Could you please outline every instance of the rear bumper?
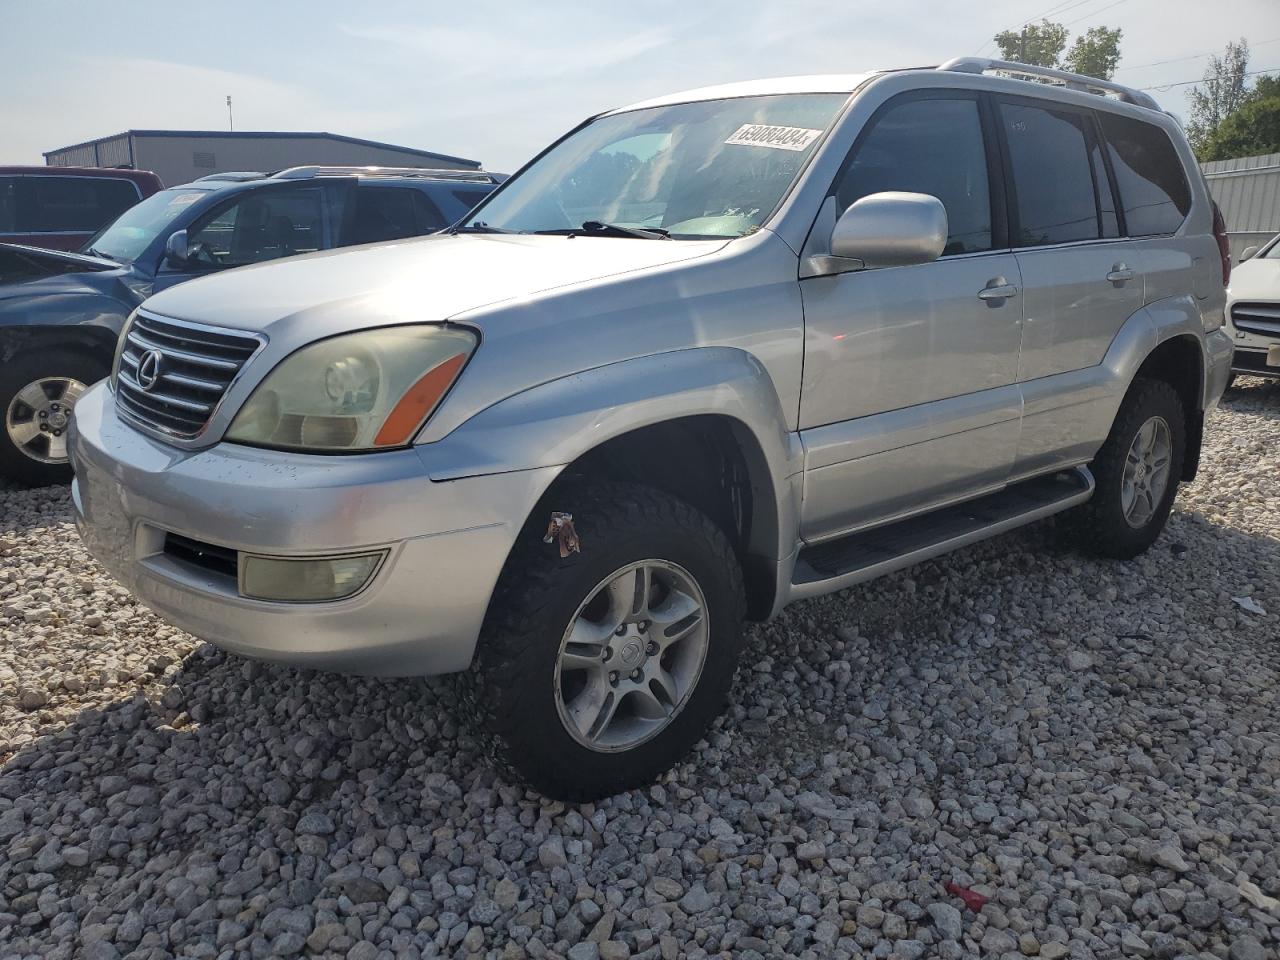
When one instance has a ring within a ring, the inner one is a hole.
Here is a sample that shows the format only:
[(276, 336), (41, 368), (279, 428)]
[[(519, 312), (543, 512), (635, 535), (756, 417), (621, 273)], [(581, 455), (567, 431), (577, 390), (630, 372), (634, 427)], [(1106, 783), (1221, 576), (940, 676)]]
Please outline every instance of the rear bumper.
[(1204, 408), (1206, 412), (1215, 408), (1224, 393), (1231, 374), (1231, 365), (1234, 348), (1231, 338), (1227, 332), (1221, 328), (1206, 334), (1206, 366)]
[[(303, 666), (372, 675), (419, 675), (458, 671), (469, 666), (489, 599), (511, 547), (528, 514), (560, 468), (519, 471), (438, 483), (427, 478), (430, 447), (348, 457), (291, 454), (223, 444), (199, 451), (181, 451), (151, 439), (117, 418), (111, 393), (101, 383), (78, 402), (70, 449), (76, 476), (72, 490), (80, 535), (95, 558), (164, 620), (228, 650), (253, 657)], [(232, 550), (295, 558), (384, 549), (387, 557), (366, 587), (349, 599), (320, 603), (267, 602), (240, 597), (234, 578), (192, 565), (164, 549), (168, 532)]]

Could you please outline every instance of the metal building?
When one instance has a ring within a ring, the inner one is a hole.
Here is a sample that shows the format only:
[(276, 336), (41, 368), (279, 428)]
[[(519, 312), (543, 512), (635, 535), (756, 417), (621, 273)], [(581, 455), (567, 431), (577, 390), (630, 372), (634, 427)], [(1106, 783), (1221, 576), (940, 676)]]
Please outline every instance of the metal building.
[(132, 130), (44, 152), (47, 166), (124, 167), (155, 171), (166, 186), (180, 185), (213, 173), (232, 171), (272, 171), (299, 165), (426, 167), (448, 169), (478, 169), (478, 161), (417, 149), (324, 132), (253, 132), (154, 130)]
[(1208, 162), (1202, 166), (1211, 194), (1222, 210), (1231, 242), (1231, 255), (1236, 262), (1246, 247), (1260, 244), (1280, 232), (1280, 153)]

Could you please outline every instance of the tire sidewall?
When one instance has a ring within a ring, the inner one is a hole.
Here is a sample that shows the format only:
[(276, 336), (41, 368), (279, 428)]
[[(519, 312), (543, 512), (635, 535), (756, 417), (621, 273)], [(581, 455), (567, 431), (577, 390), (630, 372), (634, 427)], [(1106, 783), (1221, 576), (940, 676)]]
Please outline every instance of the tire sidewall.
[[(1160, 384), (1163, 389), (1149, 389), (1136, 393), (1133, 404), (1127, 404), (1110, 439), (1112, 446), (1107, 452), (1106, 463), (1095, 474), (1098, 485), (1095, 508), (1100, 522), (1110, 529), (1112, 538), (1123, 551), (1132, 555), (1142, 552), (1159, 536), (1171, 512), (1176, 495), (1185, 455), (1185, 417), (1178, 397), (1168, 385)], [(1143, 526), (1134, 528), (1125, 517), (1121, 495), (1126, 457), (1139, 430), (1150, 419), (1157, 416), (1163, 418), (1170, 429), (1171, 455), (1169, 479), (1156, 510)]]
[[(558, 564), (550, 585), (554, 595), (542, 611), (523, 662), (528, 671), (523, 684), (491, 692), (510, 699), (502, 708), (521, 718), (521, 727), (506, 734), (507, 745), (522, 768), (544, 768), (559, 781), (556, 771), (572, 772), (574, 781), (589, 780), (599, 785), (599, 792), (616, 792), (613, 785), (653, 778), (666, 769), (697, 740), (720, 711), (733, 676), (741, 640), (742, 608), (740, 580), (724, 567), (721, 553), (703, 530), (646, 529), (602, 530), (586, 518), (576, 524), (584, 552), (560, 560), (555, 544), (544, 545), (548, 562)], [(696, 686), (677, 715), (662, 731), (631, 750), (611, 752), (594, 751), (580, 744), (565, 728), (556, 705), (555, 670), (564, 633), (583, 602), (611, 573), (641, 560), (661, 560), (683, 567), (703, 592), (709, 624), (708, 648)]]

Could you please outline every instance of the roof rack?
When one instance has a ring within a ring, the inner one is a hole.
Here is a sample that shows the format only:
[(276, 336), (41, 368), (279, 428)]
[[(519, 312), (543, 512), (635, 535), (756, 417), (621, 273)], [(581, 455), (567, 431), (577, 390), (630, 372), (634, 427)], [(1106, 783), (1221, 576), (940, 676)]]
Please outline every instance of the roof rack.
[(217, 180), (237, 182), (246, 182), (254, 180), (267, 178), (268, 174), (262, 172), (246, 171), (228, 171), (204, 176), (199, 178), (195, 182), (200, 182), (213, 180)]
[(1009, 61), (972, 57), (959, 57), (941, 64), (937, 70), (977, 74), (995, 72), (1032, 77), (1071, 89), (1104, 95), (1111, 94), (1123, 102), (1159, 111), (1160, 107), (1153, 97), (1142, 91), (1113, 82), (1057, 69)]
[(470, 182), (493, 183), (497, 182), (489, 173), (479, 170), (442, 169), (411, 167), (349, 166), (324, 166), (311, 165), (292, 167), (275, 172), (271, 176), (278, 179), (305, 179), (320, 176), (330, 176), (355, 175), (369, 177), (404, 178), (416, 178), (440, 180), (456, 180)]

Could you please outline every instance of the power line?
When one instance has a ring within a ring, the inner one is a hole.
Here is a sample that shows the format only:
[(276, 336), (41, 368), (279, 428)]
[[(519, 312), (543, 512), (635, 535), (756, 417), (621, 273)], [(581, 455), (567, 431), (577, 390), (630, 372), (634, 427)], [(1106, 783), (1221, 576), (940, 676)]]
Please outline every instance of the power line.
[[(1070, 11), (1097, 1), (1095, 0), (1067, 0), (1067, 2), (1058, 4), (1018, 25), (1019, 28), (1027, 27), (1037, 20), (1046, 18), (1050, 15), (1060, 16)], [(1094, 10), (1090, 13), (1061, 25), (1067, 27), (1091, 18), (1105, 11), (1128, 1), (1126, 0), (1114, 0), (1116, 1)], [(975, 53), (977, 55), (996, 43), (994, 37), (981, 45)]]
[[(1017, 25), (1015, 29), (1027, 26), (1039, 19), (1046, 18), (1052, 14), (1060, 14), (1088, 3), (1094, 2), (1094, 0), (1065, 0)], [(995, 42), (993, 38), (982, 44), (974, 54), (980, 53)]]
[[(1226, 78), (1227, 74), (1221, 74), (1215, 77), (1208, 77), (1151, 86), (1138, 89), (1146, 91), (1154, 90), (1163, 91), (1180, 86), (1203, 83), (1218, 79)], [(1241, 76), (1245, 77), (1280, 72), (1280, 67), (1246, 72)]]
[(1107, 10), (1109, 10), (1128, 1), (1126, 0), (1116, 0), (1113, 3), (1095, 10), (1096, 11), (1062, 25), (1066, 27), (1073, 25), (1096, 16)]
[[(1220, 52), (1216, 50), (1203, 53), (1140, 64), (1119, 66), (1116, 71), (1138, 69), (1198, 59), (1215, 55)], [(1280, 42), (1280, 37), (1250, 43), (1250, 49), (1272, 43)]]

